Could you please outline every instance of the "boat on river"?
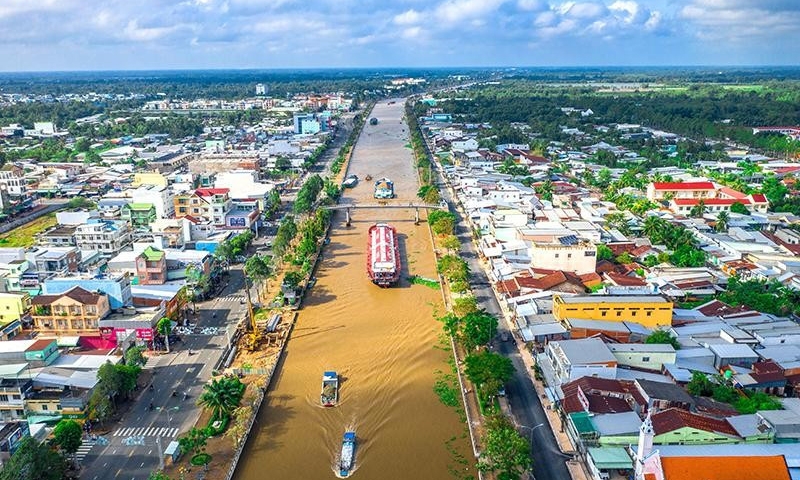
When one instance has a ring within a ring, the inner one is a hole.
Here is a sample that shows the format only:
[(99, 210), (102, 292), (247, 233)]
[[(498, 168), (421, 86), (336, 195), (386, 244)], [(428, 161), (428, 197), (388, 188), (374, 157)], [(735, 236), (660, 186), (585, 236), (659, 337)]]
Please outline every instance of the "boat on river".
[(337, 406), (338, 401), (338, 397), (339, 381), (337, 372), (333, 371), (324, 371), (322, 380), (321, 401), (322, 406), (329, 407)]
[(356, 445), (356, 435), (354, 431), (346, 431), (343, 436), (342, 447), (339, 464), (339, 473), (341, 478), (347, 478), (353, 470)]
[(372, 282), (381, 287), (388, 287), (396, 283), (400, 279), (401, 270), (400, 255), (396, 229), (392, 226), (388, 224), (376, 224), (371, 226), (368, 232), (368, 236), (367, 273)]

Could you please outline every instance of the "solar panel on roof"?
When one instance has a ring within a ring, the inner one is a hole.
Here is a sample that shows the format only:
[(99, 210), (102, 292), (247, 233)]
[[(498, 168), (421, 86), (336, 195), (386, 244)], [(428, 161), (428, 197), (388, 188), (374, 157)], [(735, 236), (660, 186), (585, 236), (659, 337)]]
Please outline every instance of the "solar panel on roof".
[(574, 235), (567, 235), (569, 236), (560, 237), (559, 240), (561, 244), (569, 246), (578, 244), (578, 238)]

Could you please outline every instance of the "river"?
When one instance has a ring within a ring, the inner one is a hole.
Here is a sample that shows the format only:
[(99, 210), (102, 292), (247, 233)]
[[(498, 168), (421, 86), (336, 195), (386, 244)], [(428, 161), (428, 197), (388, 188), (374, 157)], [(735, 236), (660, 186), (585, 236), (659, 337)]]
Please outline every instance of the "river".
[[(359, 441), (354, 479), (450, 479), (464, 476), (465, 467), (457, 457), (472, 455), (464, 426), (453, 409), (443, 405), (432, 390), (439, 370), (448, 370), (446, 349), (438, 348), (441, 327), (433, 315), (442, 313), (440, 292), (422, 285), (410, 285), (406, 278), (409, 273), (435, 278), (435, 262), (426, 225), (414, 226), (414, 211), (406, 209), (355, 209), (351, 228), (344, 225), (344, 213), (335, 215), (330, 244), (325, 247), (323, 260), (316, 274), (318, 281), (306, 298), (280, 366), (237, 469), (236, 480), (335, 478), (334, 467), (345, 428), (355, 428)], [(403, 101), (378, 103), (370, 116), (380, 119), (378, 125), (365, 125), (356, 146), (348, 171), (362, 178), (357, 187), (346, 191), (343, 202), (376, 203), (372, 196), (373, 183), (363, 180), (368, 173), (375, 179), (385, 176), (394, 180), (397, 205), (415, 201), (418, 184), (408, 140), (408, 126), (402, 121)], [(372, 284), (365, 274), (367, 230), (373, 223), (387, 221), (398, 229), (404, 273), (400, 285), (384, 290)], [(318, 406), (322, 371), (338, 370), (341, 383), (339, 407), (326, 409)]]

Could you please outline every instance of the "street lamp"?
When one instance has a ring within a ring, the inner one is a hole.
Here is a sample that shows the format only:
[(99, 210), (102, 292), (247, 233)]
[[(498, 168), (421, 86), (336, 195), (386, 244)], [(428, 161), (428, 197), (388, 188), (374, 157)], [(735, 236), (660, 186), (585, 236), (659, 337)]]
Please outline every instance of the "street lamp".
[(532, 450), (533, 448), (533, 432), (537, 429), (545, 425), (545, 423), (541, 423), (533, 427), (525, 426), (527, 425), (516, 424), (517, 427), (523, 429), (529, 429), (530, 431), (530, 435), (529, 440)]

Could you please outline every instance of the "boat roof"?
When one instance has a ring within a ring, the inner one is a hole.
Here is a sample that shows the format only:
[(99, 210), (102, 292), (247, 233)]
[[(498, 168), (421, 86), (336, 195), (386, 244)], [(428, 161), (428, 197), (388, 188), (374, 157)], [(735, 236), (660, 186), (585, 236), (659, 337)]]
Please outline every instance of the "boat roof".
[(355, 441), (356, 439), (356, 435), (354, 431), (346, 431), (344, 435), (344, 440), (349, 441)]
[(338, 375), (337, 374), (336, 371), (326, 371), (322, 374), (327, 377), (330, 376), (334, 377)]

